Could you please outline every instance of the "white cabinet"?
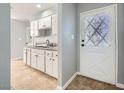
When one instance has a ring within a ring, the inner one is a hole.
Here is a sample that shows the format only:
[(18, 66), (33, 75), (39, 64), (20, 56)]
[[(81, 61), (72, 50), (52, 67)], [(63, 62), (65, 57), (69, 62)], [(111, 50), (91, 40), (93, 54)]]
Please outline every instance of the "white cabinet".
[(23, 60), (24, 64), (27, 64), (27, 51), (25, 47), (23, 50)]
[(57, 14), (53, 14), (55, 15), (52, 15), (52, 34), (56, 35), (58, 31), (58, 23), (57, 18)]
[(30, 66), (31, 64), (30, 65), (31, 59), (31, 49), (29, 48), (24, 48), (23, 51), (23, 60), (24, 64), (26, 64)]
[(38, 55), (37, 58), (37, 67), (35, 67), (39, 70), (44, 72), (45, 71), (44, 64), (44, 55)]
[(31, 58), (31, 67), (32, 67), (39, 70), (44, 72), (44, 51), (42, 50), (32, 49)]
[(38, 25), (38, 21), (36, 20), (37, 21), (32, 21), (30, 24), (30, 28), (31, 26), (30, 31), (31, 29), (30, 35), (33, 36), (39, 36)]
[(53, 53), (53, 57), (52, 61), (53, 60), (52, 62), (53, 66), (52, 64), (53, 68), (53, 76), (57, 78), (58, 78), (58, 53), (54, 51)]
[(52, 68), (53, 70), (52, 66), (53, 68), (52, 63), (52, 58), (47, 56), (46, 57), (46, 73), (52, 76), (53, 76), (53, 75), (52, 71), (53, 73)]
[(39, 26), (38, 24), (39, 28), (40, 29), (51, 29), (51, 16), (49, 16), (44, 18), (43, 18), (39, 20)]
[(31, 53), (31, 67), (36, 68), (36, 60), (37, 62), (36, 56), (38, 56), (34, 53)]
[(58, 53), (55, 51), (46, 51), (46, 73), (56, 78), (58, 78)]
[(38, 70), (44, 72), (49, 75), (54, 76), (52, 77), (58, 78), (58, 52), (56, 51), (42, 50), (28, 48), (24, 48), (23, 52), (24, 54), (23, 53), (24, 59), (24, 63), (32, 67), (33, 68), (37, 69)]
[(27, 48), (27, 65), (29, 65), (30, 67), (31, 63), (31, 49), (29, 48)]

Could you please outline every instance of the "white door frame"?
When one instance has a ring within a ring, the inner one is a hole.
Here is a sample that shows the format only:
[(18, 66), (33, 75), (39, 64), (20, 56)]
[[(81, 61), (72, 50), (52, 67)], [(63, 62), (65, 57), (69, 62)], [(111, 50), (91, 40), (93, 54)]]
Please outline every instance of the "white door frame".
[[(115, 30), (115, 85), (117, 85), (118, 81), (117, 83), (118, 77), (118, 34), (117, 21), (117, 4), (112, 4), (114, 5), (111, 5), (104, 7), (91, 10), (84, 12), (80, 13), (80, 16), (82, 13), (86, 13), (95, 11), (99, 9), (100, 10), (105, 9), (111, 7), (115, 8), (115, 27), (116, 25)], [(81, 21), (80, 22), (80, 33), (81, 31)], [(80, 40), (81, 38), (81, 32), (80, 34)], [(81, 20), (81, 16), (80, 17)]]

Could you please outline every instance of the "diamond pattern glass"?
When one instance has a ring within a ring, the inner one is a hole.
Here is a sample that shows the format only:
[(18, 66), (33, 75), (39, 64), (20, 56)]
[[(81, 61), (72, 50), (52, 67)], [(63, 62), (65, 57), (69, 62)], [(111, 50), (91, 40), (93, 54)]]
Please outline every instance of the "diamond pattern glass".
[(110, 16), (106, 13), (102, 13), (92, 16), (85, 17), (85, 46), (102, 47), (101, 46), (103, 47), (106, 46), (106, 47), (110, 46), (110, 36), (109, 32), (110, 28)]

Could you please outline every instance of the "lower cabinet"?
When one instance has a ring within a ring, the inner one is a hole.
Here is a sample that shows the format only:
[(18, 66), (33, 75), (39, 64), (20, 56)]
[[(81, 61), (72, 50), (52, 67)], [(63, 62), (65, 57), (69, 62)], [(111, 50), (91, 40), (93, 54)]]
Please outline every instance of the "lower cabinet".
[(31, 49), (29, 48), (27, 48), (27, 65), (31, 65)]
[(36, 68), (37, 58), (35, 53), (31, 53), (31, 67)]
[(27, 64), (27, 49), (25, 47), (23, 50), (23, 60), (24, 64)]
[(24, 64), (26, 64), (30, 66), (31, 64), (31, 49), (29, 48), (24, 48), (23, 51), (23, 60)]
[(52, 62), (53, 72), (53, 76), (57, 78), (58, 78), (58, 58), (56, 57), (57, 58), (53, 58), (53, 64)]
[[(44, 55), (39, 53), (33, 52), (32, 50), (31, 57), (31, 67), (32, 67), (39, 70), (44, 72)], [(35, 51), (36, 51), (36, 50), (35, 49)]]
[(36, 61), (37, 59), (37, 65), (36, 63), (37, 67), (35, 67), (39, 70), (44, 72), (45, 71), (44, 62), (44, 55), (38, 55)]
[(58, 78), (58, 52), (56, 51), (42, 50), (28, 48), (24, 48), (23, 54), (24, 58), (24, 63), (30, 66), (31, 66), (31, 67), (46, 73), (47, 74), (56, 78)]
[(52, 71), (53, 73), (52, 69), (53, 71), (53, 67), (52, 64), (53, 66), (52, 62), (52, 58), (47, 56), (46, 59), (46, 73), (50, 75), (53, 75)]
[[(54, 51), (46, 51), (46, 73), (56, 78), (58, 78), (58, 53)], [(55, 58), (54, 55), (57, 55)]]

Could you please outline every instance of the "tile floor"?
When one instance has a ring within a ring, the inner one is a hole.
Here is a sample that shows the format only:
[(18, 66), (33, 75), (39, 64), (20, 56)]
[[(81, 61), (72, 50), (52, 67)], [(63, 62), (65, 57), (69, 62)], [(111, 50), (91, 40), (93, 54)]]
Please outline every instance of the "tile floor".
[(19, 90), (51, 90), (56, 89), (56, 88), (58, 84), (58, 83), (57, 79), (54, 78), (48, 75), (46, 75), (46, 74), (31, 68), (31, 67), (25, 65), (22, 61), (23, 60), (18, 60), (16, 61), (12, 61), (11, 64), (11, 83), (12, 89)]
[(119, 90), (121, 89), (113, 85), (101, 82), (93, 79), (78, 75), (78, 76), (75, 77), (75, 78), (71, 83), (66, 89), (67, 90)]
[[(11, 64), (11, 85), (13, 89), (20, 90), (51, 90), (56, 89), (57, 85), (58, 85), (58, 81), (54, 78), (41, 72), (31, 68), (30, 67), (25, 65), (22, 61), (23, 60), (19, 60), (15, 61), (12, 61)], [(93, 79), (78, 75), (78, 76), (75, 77), (75, 78), (71, 83), (66, 89), (67, 90), (119, 90), (121, 89), (113, 85), (98, 81)]]

